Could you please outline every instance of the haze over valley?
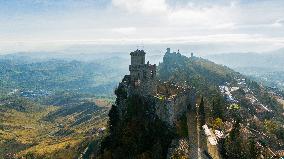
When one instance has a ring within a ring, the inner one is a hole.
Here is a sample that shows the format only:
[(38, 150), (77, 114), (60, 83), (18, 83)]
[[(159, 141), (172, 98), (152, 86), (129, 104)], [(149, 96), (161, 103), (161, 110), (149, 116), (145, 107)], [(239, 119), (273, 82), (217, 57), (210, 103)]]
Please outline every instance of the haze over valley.
[(153, 0), (0, 0), (0, 159), (218, 159), (283, 159), (284, 153), (284, 0), (262, 0), (256, 1), (234, 0)]

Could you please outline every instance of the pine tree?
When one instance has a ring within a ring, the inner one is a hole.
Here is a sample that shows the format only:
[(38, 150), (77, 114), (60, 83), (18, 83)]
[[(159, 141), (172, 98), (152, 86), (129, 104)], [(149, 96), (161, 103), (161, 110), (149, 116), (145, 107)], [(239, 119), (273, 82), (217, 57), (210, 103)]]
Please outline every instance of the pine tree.
[(230, 133), (229, 135), (229, 139), (228, 137), (225, 142), (226, 155), (231, 159), (243, 159), (247, 158), (247, 154), (245, 149), (244, 148), (243, 139), (240, 132), (241, 132), (240, 120), (238, 119), (237, 119), (233, 126), (233, 128)]
[(234, 140), (239, 137), (240, 133), (240, 127), (241, 129), (240, 124), (240, 119), (237, 119), (233, 126), (233, 128), (230, 133), (230, 139), (233, 140)]
[(222, 105), (222, 97), (219, 96), (217, 97), (213, 100), (212, 108), (213, 110), (213, 117), (215, 118), (219, 118), (224, 119), (224, 113), (223, 109), (224, 109)]
[(118, 123), (119, 119), (118, 109), (116, 105), (112, 105), (111, 109), (110, 110), (108, 116), (109, 114), (109, 125), (110, 133), (113, 134), (115, 133), (115, 129)]
[(249, 146), (248, 144), (249, 148), (249, 153), (248, 151), (249, 155), (249, 158), (252, 159), (257, 159), (260, 155), (260, 149), (257, 147), (256, 142), (254, 138), (249, 138)]
[(204, 99), (202, 96), (201, 101), (199, 107), (199, 114), (200, 126), (202, 126), (206, 124), (206, 119), (205, 108), (204, 103)]

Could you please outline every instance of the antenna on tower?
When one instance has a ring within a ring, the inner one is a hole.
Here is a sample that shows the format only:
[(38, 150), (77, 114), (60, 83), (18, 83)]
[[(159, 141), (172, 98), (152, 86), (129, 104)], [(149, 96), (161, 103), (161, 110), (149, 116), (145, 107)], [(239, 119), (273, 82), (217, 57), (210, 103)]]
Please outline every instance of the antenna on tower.
[(143, 51), (144, 49), (144, 45), (142, 40), (141, 45)]
[(139, 44), (137, 45), (136, 46), (138, 50), (140, 50), (138, 49), (144, 50), (144, 47), (143, 40), (139, 46)]

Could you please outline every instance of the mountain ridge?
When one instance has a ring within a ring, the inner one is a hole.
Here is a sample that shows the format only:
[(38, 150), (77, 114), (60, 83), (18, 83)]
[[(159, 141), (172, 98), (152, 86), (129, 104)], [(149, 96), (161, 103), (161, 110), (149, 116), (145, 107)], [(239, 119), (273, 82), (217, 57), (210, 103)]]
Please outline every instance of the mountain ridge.
[[(178, 135), (181, 132), (182, 124), (189, 122), (200, 127), (204, 124), (199, 123), (199, 121), (205, 122), (210, 129), (209, 131), (217, 130), (223, 132), (224, 136), (217, 139), (219, 144), (212, 149), (208, 149), (203, 142), (200, 148), (205, 151), (203, 155), (209, 154), (213, 155), (217, 153), (226, 158), (254, 158), (261, 155), (267, 157), (274, 154), (264, 153), (260, 153), (258, 150), (267, 151), (272, 148), (274, 152), (278, 150), (283, 146), (284, 140), (283, 136), (284, 130), (279, 123), (283, 123), (283, 110), (281, 105), (276, 100), (273, 95), (268, 92), (267, 88), (250, 80), (245, 76), (228, 68), (198, 57), (188, 57), (184, 56), (179, 53), (166, 53), (163, 58), (163, 62), (159, 64), (157, 74), (162, 83), (167, 87), (167, 82), (170, 85), (175, 85), (179, 88), (183, 88), (183, 86), (187, 85), (196, 90), (196, 105), (201, 105), (195, 108), (195, 103), (193, 106), (186, 108), (184, 113), (189, 113), (186, 118), (187, 122), (178, 122), (184, 119), (181, 114), (181, 120), (175, 120), (173, 126), (174, 136), (171, 141), (177, 140), (177, 143), (185, 143), (195, 147), (193, 142), (196, 138), (191, 135), (193, 141), (189, 141), (185, 140)], [(132, 111), (128, 111), (124, 112), (124, 106), (128, 109), (135, 109), (138, 107), (152, 107), (156, 105), (150, 104), (143, 105), (143, 103), (150, 100), (150, 97), (133, 105), (129, 105), (127, 101), (129, 97), (119, 93), (123, 90), (116, 92), (117, 97), (116, 104), (112, 106), (111, 112), (109, 114), (110, 120), (109, 127), (111, 131), (105, 141), (101, 151), (104, 157), (109, 157), (120, 158), (118, 154), (124, 154), (125, 152), (119, 149), (109, 141), (119, 144), (129, 145), (131, 150), (125, 157), (130, 158), (144, 157), (153, 158), (153, 155), (159, 157), (169, 155), (167, 152), (140, 149), (136, 146), (148, 140), (138, 135), (137, 130), (132, 133), (126, 141), (119, 134), (123, 133), (123, 129), (136, 129), (134, 121), (129, 120), (125, 123), (124, 117), (120, 118), (116, 113), (122, 112), (133, 116)], [(180, 144), (173, 146), (172, 155), (189, 155), (184, 151), (175, 152), (175, 147), (177, 150)], [(206, 141), (207, 140), (202, 129), (197, 129), (201, 136), (196, 133), (196, 137)], [(258, 133), (254, 132), (255, 128), (270, 137), (261, 136), (257, 137)], [(195, 133), (194, 126), (188, 129), (189, 134)], [(268, 124), (277, 125), (273, 130), (268, 128)], [(143, 114), (144, 110), (138, 109), (135, 114), (139, 116), (139, 112)], [(197, 116), (199, 120), (195, 121), (194, 118), (196, 112), (199, 112)], [(142, 131), (147, 135), (150, 130), (146, 129)], [(151, 110), (147, 110), (149, 114), (156, 114)], [(145, 123), (150, 122), (154, 119), (148, 118)], [(169, 85), (169, 89), (168, 93), (174, 92)], [(160, 97), (159, 100), (167, 100), (167, 98)], [(165, 133), (172, 129), (166, 128)], [(170, 145), (163, 145), (164, 149)], [(134, 151), (135, 146), (139, 152)], [(134, 125), (130, 128), (126, 125)], [(261, 149), (258, 145), (264, 146)], [(123, 89), (118, 86), (118, 90)], [(191, 154), (195, 152), (193, 148)], [(256, 153), (253, 149), (258, 149)], [(181, 108), (172, 108), (176, 110)], [(240, 134), (246, 134), (245, 137)], [(252, 141), (253, 145), (249, 145)], [(203, 109), (198, 107), (204, 107)], [(277, 144), (271, 144), (277, 142)]]

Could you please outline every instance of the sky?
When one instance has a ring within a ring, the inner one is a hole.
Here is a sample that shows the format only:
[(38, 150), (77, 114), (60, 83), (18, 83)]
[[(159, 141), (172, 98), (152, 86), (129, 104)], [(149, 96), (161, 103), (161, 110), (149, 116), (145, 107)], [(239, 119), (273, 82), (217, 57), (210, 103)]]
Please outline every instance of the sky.
[[(193, 49), (208, 53), (213, 52), (261, 52), (278, 49), (284, 47), (284, 0), (0, 0), (0, 54), (18, 51), (51, 50), (76, 45), (89, 45), (100, 46), (141, 45), (147, 47), (151, 47), (156, 45), (164, 47), (169, 46), (176, 48), (181, 47), (185, 49)], [(114, 48), (119, 50), (119, 46)], [(108, 47), (110, 51), (112, 47)]]

